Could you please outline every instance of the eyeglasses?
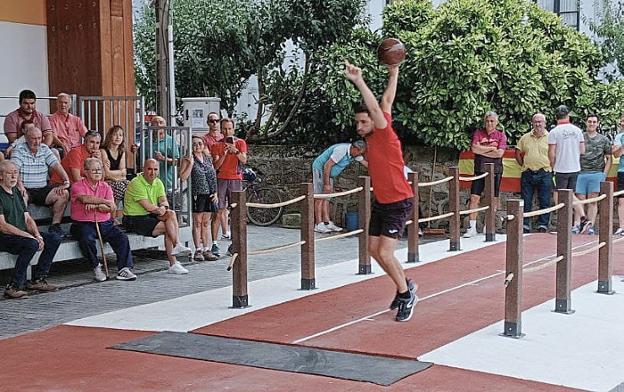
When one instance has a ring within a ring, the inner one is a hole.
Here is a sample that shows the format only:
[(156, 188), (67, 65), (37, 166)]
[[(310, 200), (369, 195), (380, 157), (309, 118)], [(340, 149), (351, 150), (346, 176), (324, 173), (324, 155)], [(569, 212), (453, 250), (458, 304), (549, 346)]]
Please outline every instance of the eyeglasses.
[(211, 123), (216, 123), (220, 120), (216, 119), (209, 119), (208, 122)]

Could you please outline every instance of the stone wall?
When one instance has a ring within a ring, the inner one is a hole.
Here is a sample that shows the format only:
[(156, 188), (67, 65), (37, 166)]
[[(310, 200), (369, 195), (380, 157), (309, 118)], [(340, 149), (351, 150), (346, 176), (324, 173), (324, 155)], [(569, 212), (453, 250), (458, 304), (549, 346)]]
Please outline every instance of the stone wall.
[[(264, 174), (264, 182), (269, 185), (278, 187), (282, 191), (284, 200), (299, 196), (300, 192), (299, 187), (301, 182), (311, 182), (311, 165), (313, 160), (323, 150), (317, 149), (313, 150), (306, 146), (291, 146), (249, 145), (249, 166), (260, 169)], [(458, 165), (458, 151), (447, 149), (436, 149), (420, 146), (407, 146), (404, 150), (404, 156), (407, 166), (419, 173), (419, 178), (421, 182), (437, 180), (448, 176), (450, 167)], [(420, 192), (421, 203), (425, 216), (441, 214), (448, 211), (448, 183), (429, 188), (425, 188)], [(356, 188), (358, 176), (367, 175), (367, 169), (359, 164), (352, 164), (340, 175), (335, 184), (336, 192)], [(351, 195), (332, 202), (333, 219), (339, 224), (344, 224), (344, 212), (357, 210), (357, 195)], [(469, 194), (468, 190), (461, 190), (461, 200), (463, 205), (467, 204)], [(431, 222), (431, 227), (447, 227), (447, 221)], [(293, 205), (289, 211), (298, 211), (298, 205)], [(501, 195), (501, 200), (504, 204), (507, 195)], [(434, 159), (436, 163), (434, 168)]]

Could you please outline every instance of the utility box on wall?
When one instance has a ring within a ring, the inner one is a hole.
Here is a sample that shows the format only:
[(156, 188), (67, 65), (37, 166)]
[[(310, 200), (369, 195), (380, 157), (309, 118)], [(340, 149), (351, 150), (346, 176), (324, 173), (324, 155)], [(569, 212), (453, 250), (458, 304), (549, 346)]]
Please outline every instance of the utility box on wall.
[(206, 131), (208, 128), (207, 124), (208, 114), (212, 112), (220, 114), (220, 98), (216, 97), (188, 97), (186, 98), (182, 98), (183, 106), (183, 116), (184, 126), (189, 127), (197, 131)]

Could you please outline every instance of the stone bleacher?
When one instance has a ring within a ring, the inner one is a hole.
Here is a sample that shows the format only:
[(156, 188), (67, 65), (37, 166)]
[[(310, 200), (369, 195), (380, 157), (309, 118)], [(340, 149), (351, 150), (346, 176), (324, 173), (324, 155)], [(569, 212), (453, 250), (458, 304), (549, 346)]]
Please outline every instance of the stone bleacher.
[[(163, 235), (155, 238), (143, 236), (132, 233), (127, 233), (131, 249), (134, 250), (160, 247), (164, 249), (164, 244)], [(78, 259), (83, 257), (76, 240), (70, 239), (63, 241), (59, 248), (53, 262)], [(51, 216), (50, 208), (41, 206), (29, 205), (28, 211), (38, 224), (40, 231), (47, 231)], [(0, 270), (2, 270), (14, 268), (17, 256), (4, 252), (0, 252)], [(180, 227), (180, 241), (188, 245), (192, 238), (192, 233), (190, 225), (185, 227)], [(65, 231), (69, 232), (70, 221), (69, 218), (69, 206), (66, 210), (62, 226)], [(105, 245), (105, 254), (111, 254), (115, 253), (107, 242)], [(31, 260), (31, 265), (36, 265), (41, 252), (37, 252), (36, 256)], [(30, 270), (28, 274), (30, 278)]]

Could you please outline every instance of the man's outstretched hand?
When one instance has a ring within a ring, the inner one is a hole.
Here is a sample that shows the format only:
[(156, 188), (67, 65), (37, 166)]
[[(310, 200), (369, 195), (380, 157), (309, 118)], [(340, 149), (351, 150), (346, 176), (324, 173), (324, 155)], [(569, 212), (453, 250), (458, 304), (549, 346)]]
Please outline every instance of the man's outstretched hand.
[(355, 83), (357, 81), (362, 79), (362, 72), (360, 68), (356, 66), (345, 60), (345, 74), (347, 78), (351, 81)]

